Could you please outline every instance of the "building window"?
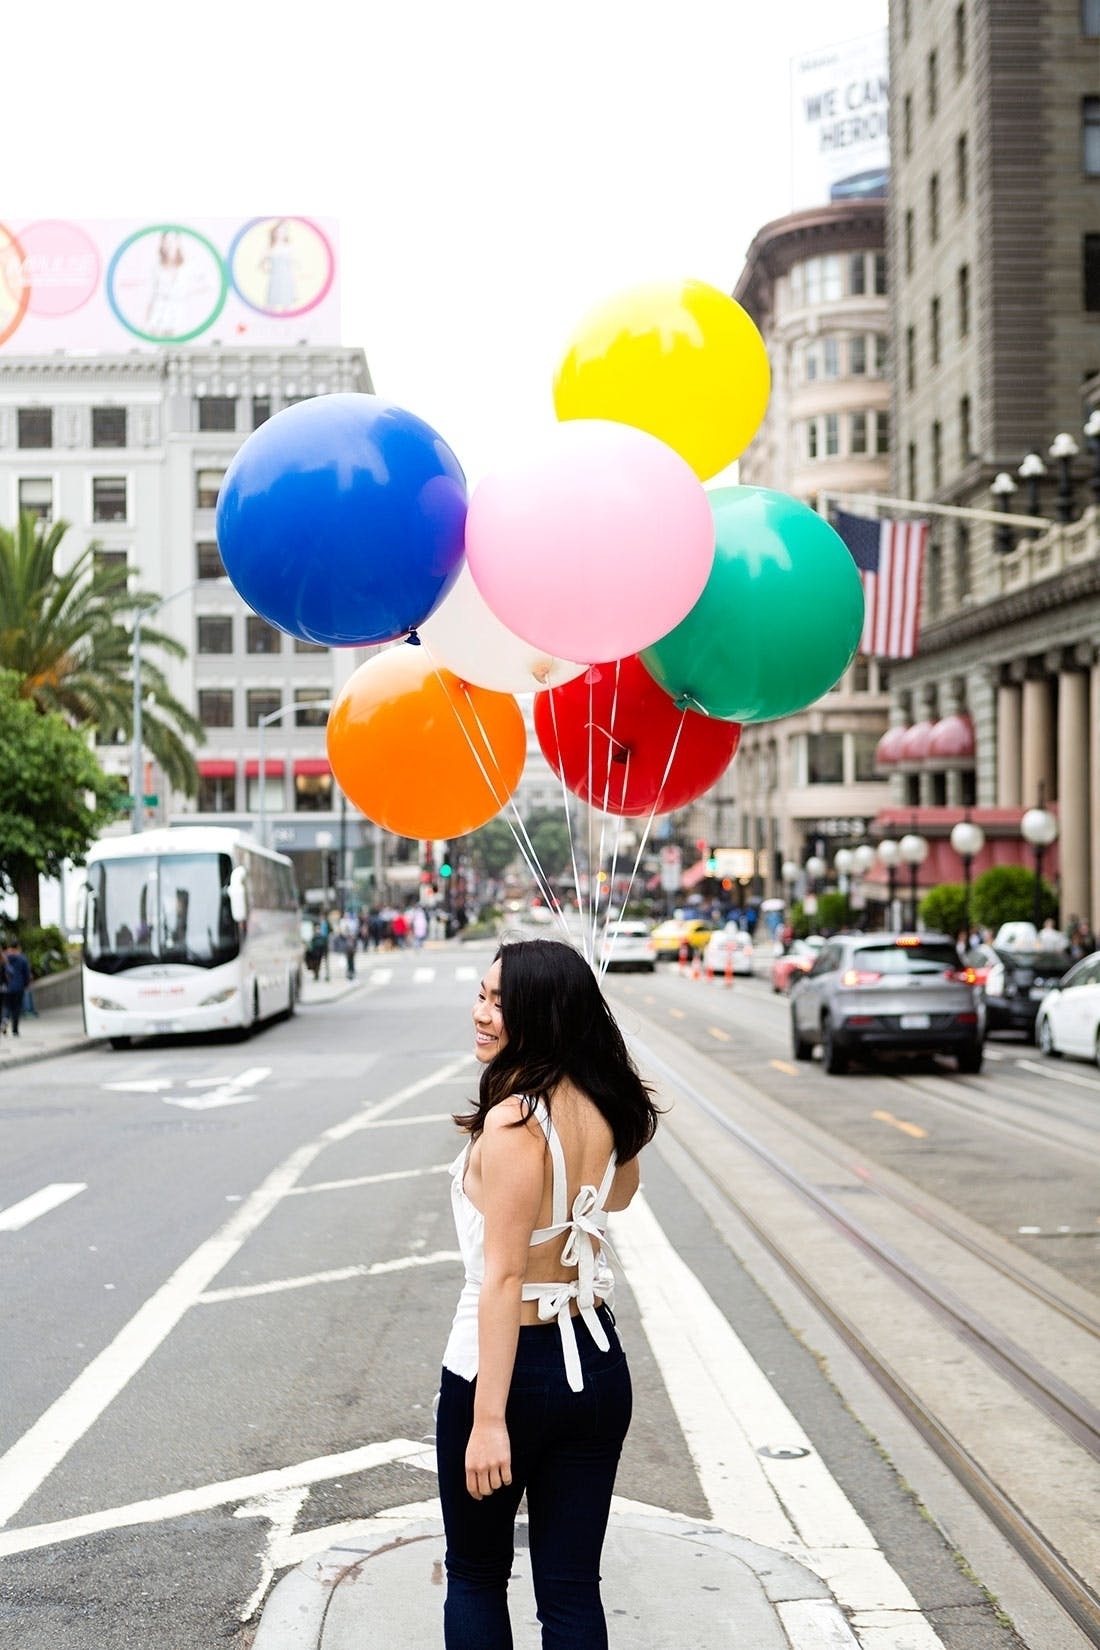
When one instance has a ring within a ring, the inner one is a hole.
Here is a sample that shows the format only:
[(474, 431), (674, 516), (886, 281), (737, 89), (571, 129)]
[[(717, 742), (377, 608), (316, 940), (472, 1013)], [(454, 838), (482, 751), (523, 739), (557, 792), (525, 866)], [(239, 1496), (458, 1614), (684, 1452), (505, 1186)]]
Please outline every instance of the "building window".
[(972, 592), (972, 572), (970, 527), (966, 522), (957, 521), (955, 527), (954, 557), (955, 561), (955, 598), (959, 600), (970, 596)]
[(839, 733), (818, 733), (807, 735), (807, 783), (812, 785), (819, 784), (844, 784), (843, 748), (844, 736)]
[(885, 253), (877, 253), (874, 257), (874, 295), (879, 296), (884, 296), (888, 293), (887, 274), (887, 259)]
[(1089, 96), (1082, 99), (1082, 163), (1085, 174), (1089, 176), (1100, 176), (1100, 97)]
[(905, 255), (905, 268), (908, 275), (913, 274), (915, 251), (915, 215), (913, 209), (908, 209), (905, 214), (904, 227)]
[(866, 338), (860, 334), (849, 338), (848, 352), (849, 375), (854, 376), (865, 376), (867, 371), (867, 361)]
[(125, 448), (127, 444), (127, 411), (125, 407), (93, 407), (92, 412), (92, 448)]
[(1100, 312), (1100, 234), (1088, 233), (1083, 236), (1082, 244), (1083, 254), (1083, 298), (1085, 310), (1089, 312)]
[(27, 513), (47, 523), (52, 521), (52, 479), (39, 477), (20, 479), (18, 483), (18, 505), (20, 514)]
[(331, 774), (299, 774), (294, 775), (295, 797), (295, 808), (297, 812), (332, 811), (333, 782)]
[(929, 189), (928, 193), (929, 207), (929, 232), (930, 240), (934, 243), (938, 240), (940, 225), (939, 198), (939, 178), (938, 173), (932, 173), (929, 179)]
[(959, 267), (957, 278), (957, 297), (959, 338), (965, 338), (970, 332), (970, 278), (968, 265), (963, 265)]
[(1100, 0), (1082, 0), (1081, 9), (1081, 31), (1084, 36), (1091, 38), (1100, 37)]
[(959, 430), (959, 463), (965, 466), (970, 463), (972, 452), (972, 428), (971, 399), (967, 394), (959, 398), (958, 410)]
[(100, 477), (92, 479), (92, 520), (97, 523), (114, 522), (125, 522), (127, 518), (127, 483), (125, 477)]
[(22, 449), (47, 449), (53, 446), (52, 408), (19, 408), (17, 414), (17, 446)]
[(251, 412), (252, 428), (257, 429), (271, 417), (272, 411), (272, 404), (270, 395), (254, 395), (251, 402)]
[(800, 307), (804, 300), (804, 273), (802, 263), (792, 265), (789, 275), (790, 296), (792, 307)]
[(819, 361), (818, 349), (816, 344), (808, 344), (805, 348), (803, 358), (805, 381), (810, 382), (817, 380)]
[(924, 584), (924, 593), (929, 617), (936, 617), (941, 613), (943, 605), (943, 574), (942, 547), (938, 540), (930, 538), (926, 548)]
[(839, 375), (839, 340), (835, 337), (828, 337), (823, 342), (823, 356), (824, 378), (829, 379), (836, 379)]
[(230, 654), (233, 650), (233, 624), (232, 615), (204, 615), (197, 618), (197, 650), (199, 654)]
[(855, 296), (864, 295), (866, 288), (866, 269), (865, 258), (862, 253), (854, 253), (849, 256), (849, 294)]
[(931, 431), (931, 450), (932, 486), (934, 491), (938, 491), (942, 484), (942, 424), (937, 420), (932, 422)]
[(825, 450), (826, 456), (837, 456), (839, 452), (839, 419), (837, 414), (831, 413), (825, 416)]
[(282, 695), (279, 689), (248, 689), (246, 695), (246, 721), (248, 727), (259, 727), (261, 717), (270, 717), (282, 707)]
[(916, 380), (916, 335), (914, 326), (909, 326), (906, 331), (906, 386), (908, 391), (914, 391)]
[(917, 482), (917, 448), (915, 443), (909, 442), (907, 449), (907, 496), (911, 499), (916, 499), (918, 495)]
[(123, 550), (115, 550), (93, 547), (92, 563), (94, 576), (98, 579), (113, 573), (112, 583), (118, 582), (124, 584), (127, 565), (127, 552)]
[[(855, 660), (852, 667), (852, 678), (851, 691), (856, 694), (870, 692), (870, 663), (867, 657), (860, 655)], [(878, 736), (874, 736), (876, 745)]]
[(197, 805), (200, 813), (233, 813), (236, 808), (236, 775), (200, 775)]
[(201, 541), (196, 544), (196, 576), (199, 580), (218, 579), (225, 577), (225, 570), (218, 545), (215, 541)]
[(910, 38), (911, 28), (911, 9), (910, 0), (902, 0), (901, 10), (902, 37), (904, 42), (908, 42)]
[(913, 134), (912, 94), (906, 93), (903, 100), (903, 151), (906, 158), (910, 157), (912, 153)]
[(850, 433), (849, 450), (852, 455), (865, 455), (868, 450), (867, 414), (863, 412), (855, 412), (850, 415)]
[[(851, 736), (853, 759), (853, 780), (857, 783), (874, 782), (878, 777), (875, 761), (875, 755), (879, 739), (877, 734), (865, 732), (855, 732)], [(856, 660), (857, 672), (861, 664), (866, 675), (867, 670), (867, 661)], [(861, 690), (866, 692), (866, 683)]]
[(875, 337), (875, 375), (882, 376), (887, 372), (889, 363), (889, 340), (887, 335), (878, 333)]
[(327, 653), (330, 649), (325, 645), (295, 637), (294, 642), (294, 647), (293, 651), (297, 654), (308, 654)]
[(956, 77), (960, 79), (965, 75), (967, 63), (967, 38), (965, 4), (956, 5), (954, 16), (954, 56)]
[(295, 727), (322, 727), (326, 726), (331, 696), (329, 690), (322, 688), (304, 688), (295, 690), (294, 697), (296, 707), (294, 719)]
[(930, 119), (934, 119), (937, 113), (938, 105), (938, 56), (936, 50), (932, 50), (927, 56), (927, 93), (928, 111)]
[(940, 363), (940, 300), (937, 295), (930, 300), (930, 350), (932, 365), (937, 367)]
[(964, 131), (956, 140), (956, 181), (957, 203), (958, 207), (962, 208), (967, 204), (969, 188), (969, 172), (968, 139), (967, 135)]
[(219, 493), (225, 474), (225, 469), (206, 468), (196, 471), (196, 507), (200, 509), (212, 509), (216, 507)]
[(246, 651), (250, 654), (276, 654), (281, 652), (282, 642), (282, 632), (262, 618), (249, 614), (246, 619)]
[(200, 689), (197, 696), (198, 706), (198, 719), (204, 728), (226, 728), (234, 726), (234, 697), (232, 688)]
[(841, 259), (836, 254), (807, 260), (804, 266), (806, 304), (811, 305), (838, 301), (842, 295)]
[(890, 451), (889, 428), (889, 413), (883, 409), (876, 413), (876, 432), (875, 436), (876, 444), (875, 449), (876, 455), (881, 456), (887, 455)]
[(227, 396), (199, 396), (198, 401), (198, 427), (200, 432), (233, 432), (236, 427), (236, 398)]
[(816, 420), (809, 420), (806, 425), (807, 445), (807, 456), (809, 460), (815, 460), (819, 457), (818, 448), (818, 426)]

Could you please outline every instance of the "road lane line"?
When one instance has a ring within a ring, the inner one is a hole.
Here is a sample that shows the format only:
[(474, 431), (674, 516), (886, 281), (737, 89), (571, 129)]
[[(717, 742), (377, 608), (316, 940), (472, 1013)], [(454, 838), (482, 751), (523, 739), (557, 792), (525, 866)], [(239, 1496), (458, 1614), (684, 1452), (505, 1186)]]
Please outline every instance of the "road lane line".
[(670, 1008), (669, 1011), (670, 1016), (678, 1019), (682, 1019), (686, 1018), (686, 1012), (677, 1008)]
[(709, 1034), (717, 1040), (724, 1042), (732, 1041), (731, 1034), (717, 1027), (711, 1026), (707, 1028)]
[(1024, 1059), (1016, 1059), (1015, 1064), (1022, 1070), (1027, 1071), (1047, 1079), (1090, 1089), (1095, 1093), (1100, 1086), (1095, 1078), (1090, 1078), (1060, 1069), (1054, 1063), (1044, 1064)]
[(202, 1512), (233, 1502), (335, 1479), (402, 1460), (413, 1462), (424, 1453), (424, 1440), (393, 1439), (306, 1461), (290, 1467), (274, 1469), (236, 1479), (214, 1483), (139, 1502), (40, 1525), (0, 1532), (0, 1558), (93, 1535), (109, 1530), (148, 1524)]
[(441, 1164), (423, 1168), (414, 1168), (328, 1181), (317, 1182), (292, 1187), (287, 1196), (293, 1196), (357, 1188), (449, 1172), (450, 1164)]
[(233, 1286), (206, 1291), (198, 1297), (198, 1304), (221, 1303), (308, 1287), (318, 1284), (346, 1281), (357, 1278), (377, 1276), (423, 1266), (462, 1261), (460, 1251), (438, 1251), (422, 1255), (416, 1255), (368, 1264), (359, 1264), (337, 1269), (250, 1285)]
[(914, 1138), (923, 1139), (928, 1137), (928, 1131), (922, 1127), (911, 1122), (898, 1118), (888, 1111), (882, 1110), (876, 1110), (871, 1113), (873, 1119), (885, 1123)]
[(0, 1528), (9, 1522), (170, 1334), (178, 1322), (327, 1146), (368, 1125), (371, 1121), (454, 1076), (472, 1062), (473, 1055), (464, 1055), (373, 1105), (367, 1106), (298, 1149), (276, 1167), (223, 1227), (190, 1255), (25, 1433), (0, 1458)]
[(87, 1183), (53, 1183), (4, 1210), (0, 1211), (0, 1231), (15, 1231), (23, 1228), (38, 1218), (64, 1203), (87, 1188)]
[(785, 1074), (793, 1076), (799, 1076), (802, 1070), (797, 1066), (785, 1061), (777, 1059), (772, 1059), (768, 1061), (769, 1066)]

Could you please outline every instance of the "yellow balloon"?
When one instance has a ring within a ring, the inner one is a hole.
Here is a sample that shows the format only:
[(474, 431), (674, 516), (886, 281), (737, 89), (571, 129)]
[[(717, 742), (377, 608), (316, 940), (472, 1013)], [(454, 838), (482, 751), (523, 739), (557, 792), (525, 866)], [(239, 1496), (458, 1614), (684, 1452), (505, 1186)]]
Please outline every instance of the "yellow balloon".
[(770, 388), (770, 369), (762, 337), (746, 311), (733, 299), (705, 282), (685, 280), (652, 283), (632, 288), (597, 307), (579, 324), (555, 377), (554, 401), (558, 419), (601, 419), (624, 423), (650, 432), (678, 452), (704, 481), (715, 475), (744, 452), (763, 419)]

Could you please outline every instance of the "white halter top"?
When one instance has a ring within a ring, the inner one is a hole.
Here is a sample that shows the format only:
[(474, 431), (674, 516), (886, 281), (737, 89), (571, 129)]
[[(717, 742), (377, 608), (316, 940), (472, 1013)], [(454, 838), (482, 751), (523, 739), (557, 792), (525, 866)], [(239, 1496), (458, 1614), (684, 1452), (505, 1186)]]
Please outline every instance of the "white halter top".
[[(552, 1223), (531, 1233), (532, 1247), (563, 1234), (562, 1265), (577, 1269), (575, 1278), (523, 1284), (522, 1300), (537, 1301), (539, 1321), (548, 1322), (557, 1317), (568, 1383), (573, 1392), (584, 1388), (571, 1304), (574, 1300), (596, 1344), (605, 1352), (611, 1344), (595, 1310), (596, 1298), (613, 1305), (614, 1283), (605, 1236), (608, 1219), (606, 1205), (618, 1160), (613, 1149), (600, 1186), (582, 1185), (567, 1212), (567, 1173), (562, 1143), (542, 1100), (535, 1101), (533, 1112), (546, 1137), (552, 1164)], [(469, 1149), (469, 1142), (451, 1166), (451, 1196), (459, 1247), (465, 1267), (465, 1280), (443, 1357), (444, 1367), (465, 1379), (474, 1380), (478, 1369), (478, 1303), (484, 1275), (484, 1217), (466, 1195), (463, 1184)]]

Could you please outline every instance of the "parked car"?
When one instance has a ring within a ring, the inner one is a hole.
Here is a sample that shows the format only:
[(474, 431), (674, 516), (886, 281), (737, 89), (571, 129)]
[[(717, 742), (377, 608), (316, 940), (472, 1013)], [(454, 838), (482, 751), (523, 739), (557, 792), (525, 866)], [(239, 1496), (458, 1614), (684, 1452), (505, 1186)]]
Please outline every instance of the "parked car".
[(795, 979), (791, 989), (792, 1048), (796, 1060), (810, 1060), (814, 1047), (820, 1043), (825, 1071), (836, 1075), (846, 1070), (850, 1060), (889, 1052), (954, 1054), (961, 1072), (976, 1073), (981, 1070), (985, 1025), (981, 994), (967, 978), (955, 942), (945, 934), (900, 934), (843, 935), (827, 940), (809, 972)]
[(656, 926), (649, 937), (657, 960), (674, 960), (678, 958), (682, 941), (686, 938), (693, 951), (701, 952), (705, 949), (712, 932), (710, 925), (699, 919), (670, 919)]
[(718, 975), (724, 975), (728, 972), (734, 975), (751, 977), (754, 972), (754, 945), (750, 935), (734, 925), (728, 925), (718, 932), (712, 934), (708, 941), (703, 954), (703, 969)]
[(650, 943), (650, 928), (647, 921), (636, 919), (609, 920), (603, 944), (604, 967), (608, 970), (637, 971), (654, 971), (656, 966), (656, 955)]
[(978, 975), (984, 970), (983, 992), (985, 999), (988, 1030), (1012, 1030), (1022, 1032), (1034, 1042), (1039, 1007), (1050, 989), (1063, 979), (1075, 961), (1068, 947), (1056, 950), (1041, 946), (1027, 949), (1010, 949), (998, 945), (990, 946), (982, 944), (965, 952), (964, 964)]
[(1036, 1026), (1036, 1039), (1043, 1054), (1055, 1056), (1066, 1054), (1092, 1059), (1100, 1066), (1100, 952), (1094, 952), (1079, 961), (1056, 982), (1045, 995), (1039, 1007)]
[(775, 957), (771, 966), (772, 991), (779, 994), (788, 993), (795, 977), (811, 970), (824, 942), (819, 940), (816, 944), (796, 939), (791, 942), (783, 953)]

